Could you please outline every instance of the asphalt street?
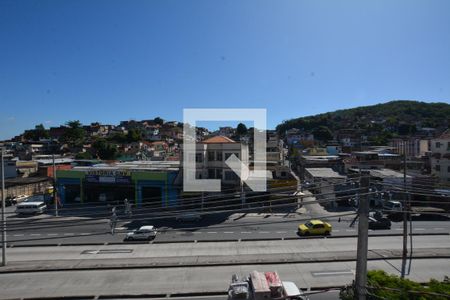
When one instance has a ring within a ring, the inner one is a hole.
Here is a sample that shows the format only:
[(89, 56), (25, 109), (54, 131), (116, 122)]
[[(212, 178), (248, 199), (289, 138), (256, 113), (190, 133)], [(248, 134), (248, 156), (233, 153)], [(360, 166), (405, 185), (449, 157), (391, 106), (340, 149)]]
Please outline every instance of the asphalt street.
[[(260, 265), (238, 265), (232, 266), (192, 268), (162, 268), (110, 270), (96, 270), (16, 273), (0, 274), (0, 279), (2, 283), (0, 287), (0, 298), (5, 299), (21, 297), (51, 297), (94, 295), (127, 295), (160, 294), (204, 292), (221, 292), (226, 291), (232, 274), (237, 274), (243, 277), (253, 270), (266, 271), (278, 271), (282, 280), (293, 281), (301, 288), (318, 287), (342, 286), (350, 283), (354, 278), (355, 262), (329, 262), (325, 263), (316, 263)], [(416, 281), (425, 282), (432, 278), (442, 280), (448, 273), (449, 259), (420, 259), (413, 262), (410, 274), (406, 277)], [(399, 274), (401, 260), (378, 260), (368, 262), (368, 269), (381, 269), (393, 274)]]
[[(111, 235), (109, 219), (72, 219), (68, 218), (58, 219), (9, 219), (7, 227), (7, 241), (13, 245), (34, 244), (55, 244), (94, 243), (112, 243), (123, 242), (126, 233), (138, 228), (142, 225), (155, 225), (159, 231), (155, 241), (159, 242), (184, 241), (264, 239), (299, 238), (297, 234), (297, 226), (311, 216), (292, 214), (288, 215), (266, 215), (262, 216), (254, 215), (240, 217), (232, 216), (209, 216), (198, 223), (178, 223), (174, 221), (165, 221), (155, 220), (119, 222), (116, 227), (115, 234)], [(450, 234), (450, 221), (434, 220), (415, 220), (413, 224), (413, 234)], [(333, 227), (332, 236), (357, 236), (357, 223), (350, 228), (351, 217), (343, 217), (339, 223), (339, 218), (327, 218)], [(396, 235), (401, 234), (403, 229), (401, 222), (392, 222), (392, 228), (388, 230), (370, 230), (369, 235), (391, 234)]]

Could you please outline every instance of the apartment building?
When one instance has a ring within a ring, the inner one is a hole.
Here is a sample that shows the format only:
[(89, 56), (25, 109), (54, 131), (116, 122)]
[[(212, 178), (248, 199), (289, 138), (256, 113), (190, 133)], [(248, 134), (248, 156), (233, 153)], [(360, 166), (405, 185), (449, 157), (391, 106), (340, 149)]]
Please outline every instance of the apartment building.
[(395, 153), (403, 155), (406, 154), (407, 157), (418, 157), (425, 156), (430, 150), (430, 141), (426, 139), (419, 138), (413, 137), (414, 138), (403, 139), (399, 138), (391, 139), (389, 142), (389, 146), (391, 146)]
[(431, 140), (431, 173), (435, 176), (439, 178), (441, 182), (450, 183), (450, 130), (448, 130), (437, 138)]
[(246, 165), (248, 166), (249, 162), (249, 154), (248, 145), (243, 143), (239, 143), (225, 136), (215, 136), (196, 144), (196, 153), (195, 157), (196, 165), (196, 177), (199, 179), (221, 179), (223, 185), (235, 185), (239, 183), (240, 179), (235, 172), (231, 170), (225, 162), (233, 153), (238, 158)]

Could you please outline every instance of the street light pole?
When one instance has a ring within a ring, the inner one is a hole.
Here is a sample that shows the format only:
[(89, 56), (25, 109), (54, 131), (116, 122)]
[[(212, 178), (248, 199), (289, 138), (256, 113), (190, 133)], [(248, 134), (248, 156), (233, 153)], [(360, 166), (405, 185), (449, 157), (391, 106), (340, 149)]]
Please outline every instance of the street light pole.
[(56, 189), (56, 173), (55, 160), (55, 156), (53, 152), (52, 156), (53, 166), (53, 196), (54, 202), (55, 216), (58, 216), (58, 205)]
[(2, 192), (2, 214), (1, 212), (2, 218), (1, 216), (2, 222), (2, 266), (6, 266), (6, 236), (6, 229), (5, 208), (5, 180), (5, 176), (4, 155), (4, 148), (2, 148), (1, 151), (1, 165), (2, 173), (1, 171)]
[(407, 170), (406, 172), (407, 167), (406, 156), (406, 141), (403, 141), (403, 148), (404, 152), (403, 159), (403, 185), (404, 183), (403, 199), (404, 199), (402, 207), (403, 213), (403, 246), (402, 255), (401, 274), (401, 278), (405, 278), (406, 267), (407, 253), (408, 255), (407, 244), (407, 239), (408, 229), (407, 222), (408, 218), (407, 207), (407, 195), (406, 176)]

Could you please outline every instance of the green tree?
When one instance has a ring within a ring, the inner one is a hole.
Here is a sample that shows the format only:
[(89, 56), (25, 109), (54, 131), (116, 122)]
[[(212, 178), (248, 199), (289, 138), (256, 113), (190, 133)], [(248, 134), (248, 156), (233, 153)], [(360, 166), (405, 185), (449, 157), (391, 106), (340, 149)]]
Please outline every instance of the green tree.
[(76, 160), (77, 159), (91, 159), (93, 158), (91, 153), (89, 152), (80, 152), (75, 155)]
[[(367, 285), (369, 286), (368, 290), (370, 293), (367, 298), (369, 300), (381, 299), (398, 300), (407, 300), (411, 299), (424, 300), (442, 300), (447, 299), (450, 294), (450, 282), (447, 277), (443, 282), (432, 279), (426, 286), (408, 279), (403, 279), (397, 276), (388, 274), (384, 271), (380, 270), (372, 270), (367, 272)], [(354, 290), (350, 288), (340, 292), (340, 299), (347, 300), (354, 300)]]
[(127, 134), (127, 140), (130, 144), (132, 142), (137, 142), (141, 140), (142, 137), (141, 132), (140, 130), (136, 129), (130, 129)]
[(92, 145), (92, 146), (95, 150), (98, 157), (103, 160), (112, 160), (116, 158), (118, 153), (116, 145), (108, 142), (104, 139), (97, 139)]
[(115, 133), (109, 137), (108, 136), (108, 141), (115, 143), (121, 144), (126, 143), (128, 139), (127, 140), (127, 135), (124, 134), (120, 132), (117, 132)]
[(71, 146), (80, 146), (84, 143), (85, 137), (85, 131), (81, 124), (79, 120), (72, 120), (74, 121), (69, 121), (65, 124), (69, 127), (64, 131), (64, 133), (62, 136), (62, 142), (68, 143)]
[(45, 129), (44, 125), (42, 124), (40, 124), (35, 126), (35, 129), (25, 131), (24, 136), (27, 140), (30, 140), (37, 141), (41, 139), (48, 139), (50, 136), (49, 131)]
[(158, 117), (154, 118), (153, 121), (157, 124), (162, 125), (164, 124), (164, 120), (162, 118)]
[(248, 130), (245, 124), (241, 123), (240, 122), (237, 126), (236, 131), (237, 135), (239, 136), (247, 134)]
[(332, 139), (333, 137), (333, 135), (330, 129), (326, 126), (320, 126), (316, 128), (313, 131), (314, 138), (320, 141), (324, 141), (325, 142)]

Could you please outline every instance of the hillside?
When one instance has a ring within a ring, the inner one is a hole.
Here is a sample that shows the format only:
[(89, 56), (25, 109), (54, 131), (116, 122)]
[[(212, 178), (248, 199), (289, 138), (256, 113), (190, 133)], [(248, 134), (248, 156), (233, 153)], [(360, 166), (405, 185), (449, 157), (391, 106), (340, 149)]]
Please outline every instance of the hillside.
[(415, 101), (399, 100), (376, 105), (359, 107), (350, 109), (346, 109), (310, 116), (293, 119), (285, 121), (277, 126), (277, 131), (282, 134), (287, 130), (293, 128), (303, 129), (307, 131), (317, 131), (319, 127), (322, 131), (326, 126), (333, 134), (341, 129), (358, 129), (363, 134), (376, 137), (381, 136), (388, 138), (392, 136), (410, 134), (416, 131), (418, 126), (424, 127), (441, 128), (445, 128), (449, 127), (450, 121), (450, 104), (444, 103), (428, 103)]

